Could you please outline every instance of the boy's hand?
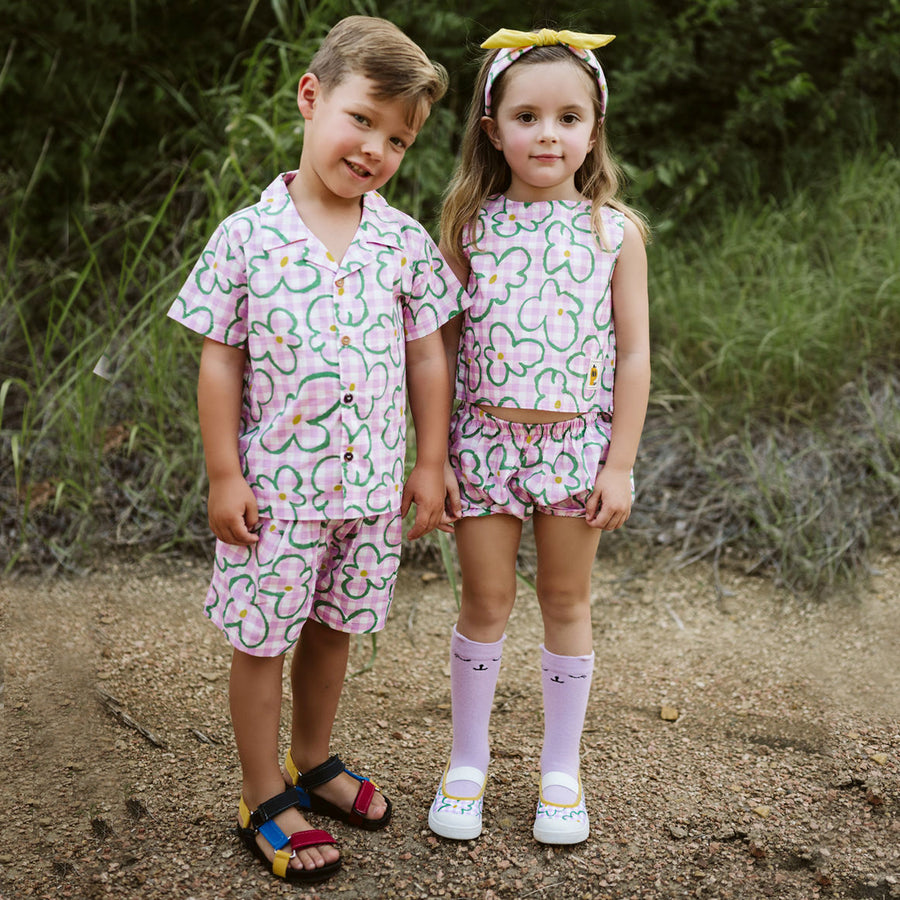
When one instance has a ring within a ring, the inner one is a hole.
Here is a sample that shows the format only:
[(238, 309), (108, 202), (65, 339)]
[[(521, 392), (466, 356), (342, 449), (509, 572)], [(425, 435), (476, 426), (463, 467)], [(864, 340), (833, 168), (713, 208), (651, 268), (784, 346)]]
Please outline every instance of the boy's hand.
[(208, 508), (209, 524), (216, 537), (226, 543), (234, 545), (247, 546), (258, 542), (259, 538), (252, 530), (258, 524), (258, 509), (255, 497), (246, 480), (241, 476), (233, 476), (210, 481)]
[(444, 501), (445, 497), (445, 487), (442, 467), (416, 464), (404, 485), (401, 507), (401, 514), (404, 518), (413, 503), (417, 506), (414, 523), (407, 535), (408, 539), (413, 540), (440, 526), (445, 515)]
[(632, 505), (630, 472), (612, 469), (604, 466), (595, 480), (594, 488), (586, 503), (586, 521), (589, 526), (607, 531), (615, 530), (621, 527), (629, 517)]

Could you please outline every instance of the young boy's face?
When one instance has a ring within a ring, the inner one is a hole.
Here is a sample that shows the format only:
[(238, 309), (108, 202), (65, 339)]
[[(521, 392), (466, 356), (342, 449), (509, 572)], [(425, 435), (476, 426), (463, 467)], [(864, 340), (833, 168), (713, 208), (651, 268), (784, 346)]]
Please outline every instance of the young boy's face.
[(326, 92), (314, 74), (307, 72), (301, 80), (298, 92), (298, 106), (306, 122), (300, 166), (301, 176), (312, 179), (334, 198), (348, 200), (383, 186), (397, 170), (406, 151), (416, 138), (418, 128), (409, 125), (407, 105), (399, 99), (376, 99), (373, 95), (374, 83), (364, 75), (352, 74)]

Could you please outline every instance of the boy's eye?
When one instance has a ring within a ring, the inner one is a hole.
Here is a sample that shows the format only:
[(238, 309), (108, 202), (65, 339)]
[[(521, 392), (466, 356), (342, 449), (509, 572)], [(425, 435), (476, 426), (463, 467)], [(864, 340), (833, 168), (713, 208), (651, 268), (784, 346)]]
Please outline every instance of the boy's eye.
[(359, 123), (365, 125), (369, 124), (368, 118), (360, 114), (351, 113), (352, 118)]
[(393, 145), (399, 149), (406, 149), (406, 144), (401, 138), (397, 137), (392, 137), (390, 140)]

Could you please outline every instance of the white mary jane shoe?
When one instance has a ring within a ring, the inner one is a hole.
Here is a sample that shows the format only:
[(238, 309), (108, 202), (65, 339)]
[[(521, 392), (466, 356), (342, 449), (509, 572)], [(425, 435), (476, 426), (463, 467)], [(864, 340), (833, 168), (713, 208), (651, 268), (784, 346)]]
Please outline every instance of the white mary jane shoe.
[[(429, 812), (428, 823), (431, 830), (437, 835), (454, 840), (466, 840), (478, 837), (482, 830), (482, 809), (486, 774), (473, 767), (456, 767), (445, 772)], [(481, 785), (481, 789), (475, 797), (458, 797), (449, 794), (446, 789), (447, 784), (459, 781), (468, 781)]]
[[(557, 844), (564, 845), (580, 843), (586, 840), (589, 834), (589, 821), (580, 776), (576, 779), (566, 773), (555, 771), (547, 773), (542, 777), (540, 795), (533, 830), (534, 839), (545, 844)], [(547, 802), (544, 798), (544, 790), (553, 786), (565, 787), (578, 797), (573, 805), (560, 805)]]

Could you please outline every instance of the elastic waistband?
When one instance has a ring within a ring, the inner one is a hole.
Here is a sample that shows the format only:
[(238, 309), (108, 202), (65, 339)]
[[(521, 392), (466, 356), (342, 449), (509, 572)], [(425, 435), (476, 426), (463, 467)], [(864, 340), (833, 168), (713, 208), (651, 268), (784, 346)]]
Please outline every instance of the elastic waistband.
[(458, 410), (476, 419), (487, 420), (496, 425), (498, 429), (512, 436), (520, 436), (524, 437), (542, 435), (547, 435), (557, 439), (573, 432), (581, 432), (586, 427), (601, 421), (608, 424), (612, 419), (611, 413), (595, 409), (583, 414), (576, 414), (572, 418), (556, 422), (538, 423), (523, 423), (510, 421), (492, 414), (476, 404), (464, 400)]

